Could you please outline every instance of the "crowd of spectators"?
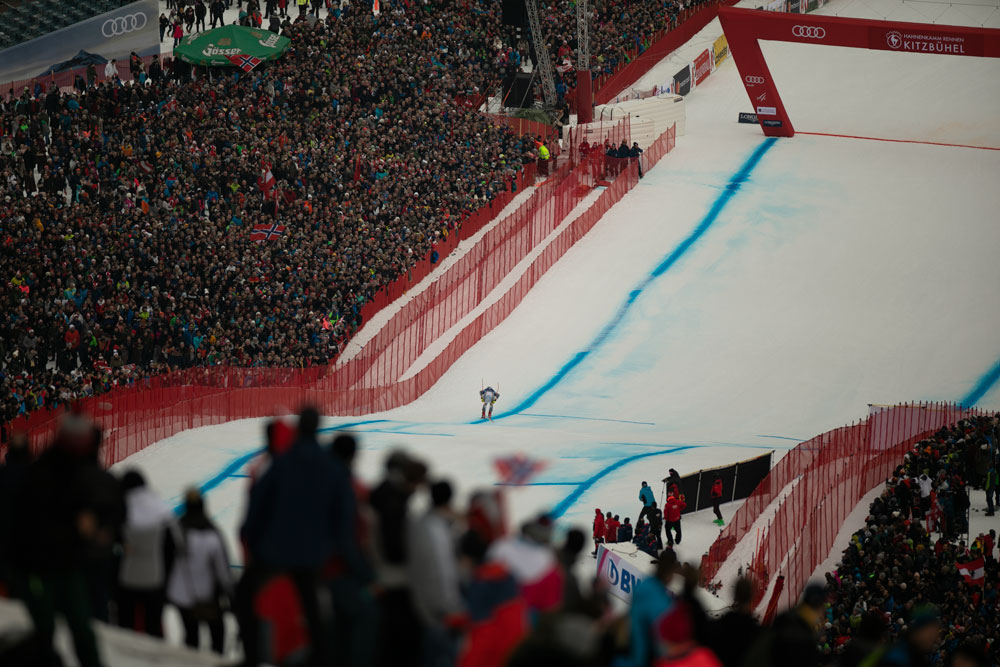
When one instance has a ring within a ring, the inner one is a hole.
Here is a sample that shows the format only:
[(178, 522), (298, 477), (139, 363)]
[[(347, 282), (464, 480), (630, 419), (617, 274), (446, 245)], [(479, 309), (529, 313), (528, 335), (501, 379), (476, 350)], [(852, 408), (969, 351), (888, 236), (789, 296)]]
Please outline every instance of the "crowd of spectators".
[[(288, 54), (247, 74), (232, 70), (194, 73), (183, 61), (129, 59), (133, 82), (122, 83), (112, 62), (110, 80), (98, 82), (93, 66), (66, 92), (39, 82), (31, 89), (9, 91), (0, 102), (0, 244), (4, 285), (0, 294), (0, 423), (42, 407), (55, 407), (172, 369), (211, 365), (300, 367), (328, 363), (359, 324), (359, 310), (379, 289), (400, 275), (469, 213), (491, 201), (536, 154), (532, 137), (517, 137), (452, 100), (481, 93), (528, 57), (526, 43), (511, 46), (514, 35), (500, 25), (498, 7), (482, 0), (458, 6), (444, 1), (411, 5), (386, 2), (376, 18), (365, 3), (328, 3), (319, 19), (321, 2), (292, 12), (291, 3), (265, 3), (263, 17), (293, 40)], [(595, 5), (593, 50), (596, 66), (616, 66), (623, 48), (645, 44), (653, 32), (671, 24), (682, 6), (675, 2), (629, 3), (614, 1)], [(543, 11), (552, 49), (565, 58), (575, 26), (573, 9), (564, 3)], [(199, 31), (202, 2), (173, 5), (163, 32), (192, 10)], [(250, 242), (250, 229), (262, 223), (284, 226), (280, 239)], [(274, 186), (259, 187), (268, 168), (276, 179)], [(260, 5), (250, 0), (247, 15), (261, 14)], [(224, 8), (219, 0), (207, 5), (209, 13)]]
[[(996, 557), (996, 533), (968, 534), (969, 493), (989, 492), (988, 474), (996, 471), (1000, 416), (969, 418), (914, 446), (870, 507), (865, 526), (854, 533), (838, 567), (826, 576), (831, 599), (825, 613), (821, 642), (823, 652), (845, 667), (869, 664), (918, 667), (951, 664), (983, 666), (1000, 664), (1000, 572)], [(984, 566), (982, 581), (961, 576), (958, 565), (977, 562), (982, 557)], [(962, 660), (976, 661), (948, 663), (958, 653)]]
[[(0, 108), (0, 241), (4, 278), (0, 332), (2, 419), (95, 393), (146, 374), (195, 365), (300, 366), (325, 363), (337, 354), (339, 342), (358, 326), (360, 307), (462, 222), (463, 216), (491, 201), (534, 154), (530, 137), (517, 137), (451, 100), (482, 85), (491, 72), (486, 18), (437, 4), (386, 11), (378, 18), (352, 5), (320, 22), (300, 21), (285, 28), (293, 47), (284, 57), (245, 74), (230, 70), (192, 79), (184, 62), (153, 63), (137, 87), (116, 79), (65, 93), (56, 89), (11, 91)], [(262, 243), (249, 241), (254, 224), (275, 222), (286, 227), (283, 237)], [(257, 184), (268, 167), (277, 181), (265, 196)]]
[[(540, 515), (509, 531), (502, 489), (474, 489), (465, 505), (459, 503), (448, 480), (436, 476), (423, 461), (399, 449), (386, 455), (383, 478), (370, 488), (352, 472), (358, 444), (348, 433), (320, 443), (316, 410), (304, 408), (297, 422), (273, 421), (266, 428), (267, 447), (251, 464), (246, 512), (240, 533), (243, 573), (235, 582), (224, 540), (210, 518), (210, 507), (196, 490), (187, 492), (181, 516), (176, 517), (135, 468), (113, 476), (97, 464), (100, 433), (83, 414), (65, 413), (53, 444), (34, 461), (24, 440), (12, 441), (0, 477), (0, 585), (25, 603), (34, 624), (34, 636), (0, 646), (0, 660), (8, 664), (53, 664), (52, 634), (56, 617), (63, 616), (70, 627), (79, 663), (85, 667), (109, 664), (89, 622), (92, 617), (162, 638), (164, 606), (180, 610), (186, 645), (199, 649), (199, 625), (208, 625), (212, 642), (203, 649), (224, 652), (223, 617), (231, 611), (238, 619), (242, 650), (242, 664), (279, 663), (291, 654), (307, 655), (306, 664), (467, 666), (472, 667), (550, 665), (718, 666), (712, 651), (697, 646), (723, 636), (716, 630), (734, 619), (708, 621), (695, 593), (698, 570), (680, 564), (670, 548), (659, 554), (656, 573), (636, 586), (634, 607), (625, 615), (615, 614), (603, 587), (576, 579), (575, 564), (586, 547), (584, 532), (572, 528), (561, 535), (547, 516)], [(745, 591), (734, 612), (755, 629)], [(291, 606), (273, 591), (281, 582), (294, 592)], [(308, 631), (302, 645), (293, 632), (301, 616)]]

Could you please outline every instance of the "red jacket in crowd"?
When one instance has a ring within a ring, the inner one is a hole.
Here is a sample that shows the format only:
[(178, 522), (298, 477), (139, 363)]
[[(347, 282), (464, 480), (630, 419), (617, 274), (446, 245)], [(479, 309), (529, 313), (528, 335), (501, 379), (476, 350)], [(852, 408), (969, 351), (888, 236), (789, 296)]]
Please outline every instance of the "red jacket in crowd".
[(711, 498), (722, 498), (722, 479), (716, 479), (713, 483), (711, 491)]
[(593, 525), (593, 537), (595, 540), (599, 539), (603, 540), (606, 534), (606, 527), (603, 514), (600, 509), (595, 509), (595, 517)]
[(613, 519), (605, 521), (606, 527), (606, 536), (605, 541), (608, 543), (616, 543), (618, 532), (620, 525), (620, 521)]
[(665, 502), (664, 513), (664, 521), (671, 522), (680, 521), (682, 511), (686, 508), (686, 503), (684, 502), (683, 497), (679, 498), (674, 495), (669, 495)]

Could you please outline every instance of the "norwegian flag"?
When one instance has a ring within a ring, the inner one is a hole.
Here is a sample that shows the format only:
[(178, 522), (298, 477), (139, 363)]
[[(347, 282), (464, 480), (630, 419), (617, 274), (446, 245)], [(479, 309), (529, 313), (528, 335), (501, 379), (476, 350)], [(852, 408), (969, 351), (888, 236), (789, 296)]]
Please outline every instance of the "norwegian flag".
[(517, 454), (511, 456), (495, 459), (494, 464), (502, 483), (506, 485), (520, 486), (525, 484), (546, 466), (545, 462), (531, 459), (522, 454)]
[(966, 563), (956, 563), (959, 574), (964, 578), (966, 582), (972, 585), (984, 585), (985, 581), (984, 558), (985, 557), (981, 556), (976, 559)]
[(245, 72), (249, 72), (263, 61), (260, 59), (249, 55), (241, 54), (227, 56), (227, 59)]
[(261, 176), (258, 180), (259, 189), (266, 195), (274, 185), (276, 180), (271, 170), (270, 166), (265, 164)]
[(250, 241), (267, 241), (279, 238), (284, 235), (286, 226), (275, 224), (258, 224), (254, 226), (250, 236)]

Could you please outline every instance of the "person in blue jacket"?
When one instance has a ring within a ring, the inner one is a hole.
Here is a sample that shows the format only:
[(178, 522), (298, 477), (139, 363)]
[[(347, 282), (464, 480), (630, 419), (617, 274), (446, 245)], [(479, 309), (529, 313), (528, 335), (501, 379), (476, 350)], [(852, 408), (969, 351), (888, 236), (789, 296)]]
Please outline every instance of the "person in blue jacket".
[(649, 487), (646, 481), (643, 481), (639, 494), (639, 499), (642, 503), (643, 506), (638, 519), (637, 518), (637, 523), (645, 517), (652, 515), (653, 504), (655, 503), (655, 497), (651, 487)]
[(666, 588), (678, 565), (675, 552), (670, 548), (662, 552), (659, 557), (655, 576), (644, 578), (634, 591), (630, 613), (630, 654), (627, 663), (630, 667), (645, 667), (654, 663), (655, 659), (659, 654), (658, 620), (676, 604), (673, 594)]

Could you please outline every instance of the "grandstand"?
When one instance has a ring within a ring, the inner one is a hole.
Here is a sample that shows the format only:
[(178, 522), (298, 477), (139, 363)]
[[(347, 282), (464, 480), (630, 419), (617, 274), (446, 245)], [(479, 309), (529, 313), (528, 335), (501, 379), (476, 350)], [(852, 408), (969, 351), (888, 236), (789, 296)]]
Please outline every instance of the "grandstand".
[(0, 50), (25, 42), (106, 12), (129, 3), (125, 0), (74, 0), (70, 2), (63, 0), (4, 0), (0, 5)]

